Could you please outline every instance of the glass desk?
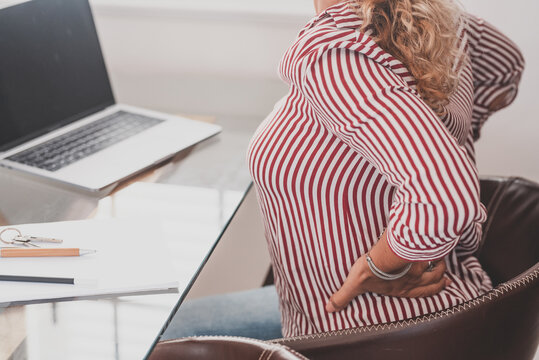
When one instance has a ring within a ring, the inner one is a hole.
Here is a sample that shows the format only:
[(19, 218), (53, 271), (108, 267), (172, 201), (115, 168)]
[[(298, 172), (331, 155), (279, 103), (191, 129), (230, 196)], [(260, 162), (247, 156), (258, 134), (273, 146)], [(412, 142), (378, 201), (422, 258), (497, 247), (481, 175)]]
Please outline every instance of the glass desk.
[[(19, 176), (8, 170), (0, 169), (0, 225), (99, 218), (137, 219), (141, 226), (157, 226), (165, 236), (166, 247), (175, 260), (173, 265), (176, 272), (181, 273), (184, 267), (200, 268), (209, 248), (216, 244), (250, 187), (250, 180), (245, 159), (248, 142), (258, 123), (250, 119), (230, 119), (220, 118), (213, 121), (223, 127), (222, 133), (181, 153), (172, 161), (122, 185), (109, 196), (99, 197), (57, 185)], [(0, 359), (140, 359), (144, 357), (158, 337), (168, 319), (182, 302), (190, 287), (191, 280), (180, 282), (180, 293), (129, 296), (95, 300), (82, 300), (8, 307), (0, 309)], [(190, 251), (184, 251), (187, 242)]]

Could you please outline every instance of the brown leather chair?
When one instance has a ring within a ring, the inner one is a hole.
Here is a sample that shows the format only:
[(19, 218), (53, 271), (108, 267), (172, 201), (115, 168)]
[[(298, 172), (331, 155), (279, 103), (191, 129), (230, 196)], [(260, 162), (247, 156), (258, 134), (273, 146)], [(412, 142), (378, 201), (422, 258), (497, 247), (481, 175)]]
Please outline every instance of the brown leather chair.
[(495, 284), (495, 288), (482, 296), (466, 303), (446, 310), (413, 319), (375, 326), (371, 326), (298, 337), (274, 340), (278, 344), (286, 345), (312, 359), (396, 359), (400, 360), (485, 359), (533, 359), (539, 341), (539, 184), (520, 178), (490, 177), (481, 179), (481, 199), (488, 211), (488, 219), (485, 224), (481, 246), (476, 254)]
[(270, 343), (258, 340), (236, 337), (212, 336), (207, 336), (203, 337), (198, 337), (184, 338), (160, 342), (156, 346), (148, 360), (207, 360), (211, 359), (228, 360), (295, 360), (307, 360), (305, 357), (293, 351), (282, 345)]

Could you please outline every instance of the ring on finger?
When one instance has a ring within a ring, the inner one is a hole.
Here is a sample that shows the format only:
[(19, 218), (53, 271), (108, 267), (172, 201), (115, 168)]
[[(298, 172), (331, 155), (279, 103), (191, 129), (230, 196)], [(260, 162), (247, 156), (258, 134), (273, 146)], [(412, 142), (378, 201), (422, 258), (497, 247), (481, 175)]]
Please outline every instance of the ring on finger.
[(429, 261), (426, 270), (425, 268), (425, 272), (431, 272), (433, 271), (435, 266), (436, 266), (436, 263), (432, 261)]

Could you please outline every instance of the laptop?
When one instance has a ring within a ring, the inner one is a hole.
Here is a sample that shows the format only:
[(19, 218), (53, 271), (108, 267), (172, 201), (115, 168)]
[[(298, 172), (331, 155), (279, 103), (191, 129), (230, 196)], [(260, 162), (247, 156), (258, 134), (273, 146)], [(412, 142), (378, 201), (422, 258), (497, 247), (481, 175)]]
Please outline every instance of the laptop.
[(219, 126), (116, 103), (107, 72), (88, 0), (31, 0), (0, 9), (0, 166), (73, 185), (91, 191), (101, 191), (176, 154), (180, 151), (220, 132)]

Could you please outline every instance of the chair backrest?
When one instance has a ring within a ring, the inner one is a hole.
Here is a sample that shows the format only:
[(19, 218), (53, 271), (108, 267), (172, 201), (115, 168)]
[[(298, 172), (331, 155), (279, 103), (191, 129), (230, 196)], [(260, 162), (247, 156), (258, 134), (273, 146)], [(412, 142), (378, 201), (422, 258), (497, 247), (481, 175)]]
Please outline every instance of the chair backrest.
[(537, 249), (539, 218), (539, 185), (520, 178), (486, 178), (481, 181), (482, 199), (490, 216), (484, 228), (482, 245), (478, 252), (479, 259), (498, 286), (487, 294), (461, 305), (443, 311), (413, 319), (386, 324), (278, 340), (274, 342), (286, 345), (312, 359), (411, 359), (415, 360), (450, 359), (533, 359), (539, 340), (539, 257)]
[(235, 359), (250, 360), (307, 360), (304, 356), (282, 345), (274, 344), (258, 340), (238, 337), (210, 336), (184, 338), (160, 342), (156, 346), (150, 355), (149, 360), (211, 360), (215, 359), (226, 360), (237, 360)]
[(533, 266), (539, 261), (539, 184), (520, 178), (489, 177), (481, 179), (481, 200), (487, 208), (488, 218), (483, 227), (483, 244), (476, 254), (484, 268), (496, 284), (510, 280)]

